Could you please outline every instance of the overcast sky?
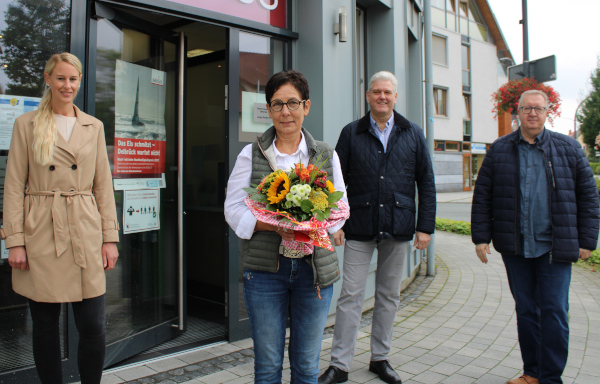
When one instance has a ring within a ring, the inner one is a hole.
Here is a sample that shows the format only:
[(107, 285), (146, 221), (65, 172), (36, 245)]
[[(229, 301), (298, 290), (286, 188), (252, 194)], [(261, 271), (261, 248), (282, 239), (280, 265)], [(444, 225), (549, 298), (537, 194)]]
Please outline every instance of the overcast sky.
[[(557, 68), (557, 80), (548, 82), (560, 95), (562, 100), (561, 117), (555, 120), (553, 129), (565, 134), (574, 127), (574, 116), (577, 106), (588, 94), (590, 73), (597, 65), (600, 52), (600, 0), (573, 0), (569, 2), (562, 0), (528, 0), (529, 40), (529, 59), (534, 60), (556, 54)], [(523, 62), (522, 26), (518, 23), (522, 16), (522, 0), (487, 0), (494, 13), (517, 65)]]

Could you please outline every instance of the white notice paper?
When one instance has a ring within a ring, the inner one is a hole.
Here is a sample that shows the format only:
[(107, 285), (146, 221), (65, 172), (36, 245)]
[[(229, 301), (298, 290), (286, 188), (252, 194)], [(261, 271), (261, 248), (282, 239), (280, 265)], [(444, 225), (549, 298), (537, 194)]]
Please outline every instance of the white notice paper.
[(4, 95), (0, 95), (0, 150), (9, 150), (14, 123), (16, 118), (25, 113), (37, 109), (41, 98)]
[(160, 219), (159, 215), (160, 207), (160, 189), (143, 189), (141, 190), (128, 190), (124, 191), (123, 220), (123, 232), (124, 234), (156, 230), (160, 229)]

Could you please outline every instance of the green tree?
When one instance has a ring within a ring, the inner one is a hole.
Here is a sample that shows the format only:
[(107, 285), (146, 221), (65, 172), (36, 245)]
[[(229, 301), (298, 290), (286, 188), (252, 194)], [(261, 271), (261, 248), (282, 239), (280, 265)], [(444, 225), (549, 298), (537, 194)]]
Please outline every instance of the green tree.
[(599, 58), (597, 67), (592, 72), (590, 77), (591, 87), (591, 91), (582, 104), (577, 119), (581, 124), (579, 129), (583, 135), (584, 142), (590, 149), (589, 154), (595, 161), (596, 159), (593, 148), (598, 147), (595, 141), (600, 132), (600, 58)]
[(0, 64), (4, 66), (3, 70), (10, 81), (6, 89), (5, 93), (26, 96), (40, 96), (43, 86), (43, 73), (46, 62), (52, 54), (58, 53), (68, 50), (69, 45), (70, 3), (63, 0), (16, 0), (8, 5), (5, 14), (6, 27), (2, 32), (2, 52), (0, 56)]
[(107, 145), (111, 145), (114, 139), (115, 121), (115, 64), (116, 60), (121, 58), (120, 52), (114, 50), (98, 48), (96, 62), (96, 97), (95, 95), (96, 107), (95, 116), (103, 122), (104, 126)]

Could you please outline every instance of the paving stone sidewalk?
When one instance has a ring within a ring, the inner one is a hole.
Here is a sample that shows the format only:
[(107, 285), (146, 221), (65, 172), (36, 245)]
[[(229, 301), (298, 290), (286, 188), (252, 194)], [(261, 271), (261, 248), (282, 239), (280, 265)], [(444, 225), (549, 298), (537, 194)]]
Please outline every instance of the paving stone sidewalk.
[[(434, 278), (421, 276), (404, 292), (401, 307), (397, 314), (393, 341), (389, 361), (400, 374), (404, 384), (469, 383), (501, 384), (519, 375), (522, 365), (517, 339), (514, 307), (500, 255), (493, 251), (488, 265), (478, 262), (470, 237), (443, 232), (436, 232), (436, 274)], [(253, 363), (252, 341), (248, 339), (236, 343), (224, 344), (163, 359), (132, 368), (108, 372), (103, 378), (102, 384), (123, 383), (207, 383), (248, 383), (253, 381)], [(565, 384), (600, 384), (600, 275), (596, 272), (574, 265), (570, 296), (570, 326), (571, 332), (568, 363), (563, 378)], [(349, 383), (382, 383), (374, 374), (368, 371), (370, 334), (369, 313), (363, 316), (354, 363), (349, 378)], [(321, 373), (329, 365), (332, 336), (330, 331), (325, 330), (320, 363)], [(285, 359), (283, 382), (290, 382), (289, 361)]]

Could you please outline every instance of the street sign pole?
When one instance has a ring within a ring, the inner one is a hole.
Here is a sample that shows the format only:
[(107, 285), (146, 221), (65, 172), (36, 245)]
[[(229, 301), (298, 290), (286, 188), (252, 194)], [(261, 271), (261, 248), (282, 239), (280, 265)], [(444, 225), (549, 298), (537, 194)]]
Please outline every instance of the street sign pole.
[(523, 57), (524, 69), (525, 77), (530, 77), (529, 66), (529, 58), (528, 35), (528, 25), (527, 4), (527, 0), (522, 0), (522, 19), (520, 22), (523, 26)]

